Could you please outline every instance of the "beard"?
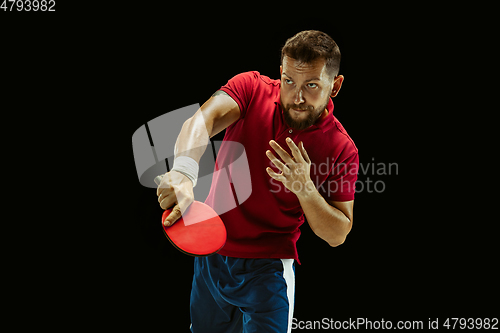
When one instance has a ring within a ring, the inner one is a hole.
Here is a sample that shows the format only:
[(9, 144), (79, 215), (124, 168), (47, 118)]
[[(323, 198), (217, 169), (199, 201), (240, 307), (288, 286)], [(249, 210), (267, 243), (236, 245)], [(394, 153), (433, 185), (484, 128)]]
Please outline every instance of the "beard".
[[(302, 130), (307, 128), (313, 125), (318, 119), (327, 107), (329, 101), (329, 97), (326, 102), (322, 105), (316, 109), (310, 105), (302, 105), (298, 106), (294, 104), (289, 104), (285, 106), (281, 100), (281, 104), (284, 110), (283, 114), (286, 122), (291, 128), (298, 130)], [(298, 110), (305, 110), (306, 118), (301, 120), (293, 116), (291, 110), (292, 108)]]

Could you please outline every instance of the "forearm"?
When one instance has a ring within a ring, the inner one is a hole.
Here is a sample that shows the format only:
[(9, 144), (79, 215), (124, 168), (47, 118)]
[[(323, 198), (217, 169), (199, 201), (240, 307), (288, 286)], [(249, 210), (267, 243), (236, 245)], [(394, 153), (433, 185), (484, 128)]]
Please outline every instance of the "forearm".
[(316, 189), (311, 186), (311, 190), (305, 194), (298, 197), (302, 208), (309, 224), (314, 233), (332, 246), (337, 246), (343, 243), (352, 226), (352, 223), (346, 215), (340, 210), (329, 204), (319, 193)]
[(175, 157), (184, 156), (190, 157), (199, 163), (201, 157), (205, 151), (211, 135), (213, 124), (209, 121), (205, 121), (204, 117), (200, 109), (190, 118), (184, 123), (176, 142), (175, 147)]
[(175, 156), (186, 156), (190, 157), (199, 163), (201, 157), (205, 151), (210, 138), (223, 130), (240, 118), (240, 112), (238, 104), (226, 93), (219, 90), (190, 118), (184, 123), (176, 142)]

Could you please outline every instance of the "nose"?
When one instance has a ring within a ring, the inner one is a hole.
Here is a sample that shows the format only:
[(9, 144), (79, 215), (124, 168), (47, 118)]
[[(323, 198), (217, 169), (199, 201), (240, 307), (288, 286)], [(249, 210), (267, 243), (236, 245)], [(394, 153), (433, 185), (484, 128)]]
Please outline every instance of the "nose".
[(295, 94), (294, 102), (296, 105), (304, 103), (305, 101), (303, 100), (302, 89), (298, 88)]

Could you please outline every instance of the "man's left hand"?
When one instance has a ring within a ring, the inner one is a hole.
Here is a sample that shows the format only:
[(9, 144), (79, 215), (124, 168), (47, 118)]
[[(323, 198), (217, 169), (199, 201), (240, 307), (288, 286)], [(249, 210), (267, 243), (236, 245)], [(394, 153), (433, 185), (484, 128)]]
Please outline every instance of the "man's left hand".
[(270, 145), (279, 156), (281, 160), (276, 157), (270, 150), (266, 151), (266, 155), (271, 161), (281, 172), (280, 174), (276, 173), (269, 167), (265, 168), (269, 175), (272, 178), (283, 183), (285, 187), (298, 196), (305, 196), (316, 190), (316, 188), (310, 177), (310, 172), (311, 162), (305, 149), (302, 142), (299, 143), (299, 147), (288, 137), (286, 141), (292, 153), (293, 157), (292, 157), (278, 144), (273, 140), (270, 141)]

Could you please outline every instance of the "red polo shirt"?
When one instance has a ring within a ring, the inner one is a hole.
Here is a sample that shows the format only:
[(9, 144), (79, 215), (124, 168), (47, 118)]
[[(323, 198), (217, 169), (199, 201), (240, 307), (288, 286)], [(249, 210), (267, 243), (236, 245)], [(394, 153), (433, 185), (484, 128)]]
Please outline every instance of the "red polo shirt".
[[(311, 160), (311, 178), (320, 193), (324, 198), (335, 201), (349, 201), (354, 199), (358, 167), (358, 151), (354, 143), (338, 120), (333, 115), (333, 103), (331, 99), (328, 104), (328, 115), (320, 119), (313, 125), (303, 130), (291, 129), (285, 122), (280, 102), (280, 80), (273, 80), (255, 71), (237, 74), (221, 88), (238, 103), (241, 113), (240, 119), (226, 129), (223, 143), (217, 155), (216, 171), (226, 166), (231, 183), (239, 181), (238, 168), (231, 166), (243, 152), (227, 142), (233, 141), (242, 144), (248, 161), (251, 178), (251, 194), (245, 201), (238, 203), (237, 207), (221, 215), (227, 230), (227, 243), (218, 253), (226, 256), (244, 258), (276, 258), (283, 259), (292, 258), (299, 262), (296, 243), (300, 235), (300, 227), (304, 222), (304, 215), (297, 196), (285, 188), (283, 184), (271, 178), (266, 171), (267, 166), (277, 170), (264, 153), (268, 150), (274, 151), (269, 144), (269, 140), (274, 140), (292, 156), (285, 139), (289, 136), (297, 145), (301, 140)], [(233, 184), (214, 176), (210, 192), (205, 202), (217, 211), (223, 211), (224, 202), (229, 198), (238, 200), (238, 194)]]

